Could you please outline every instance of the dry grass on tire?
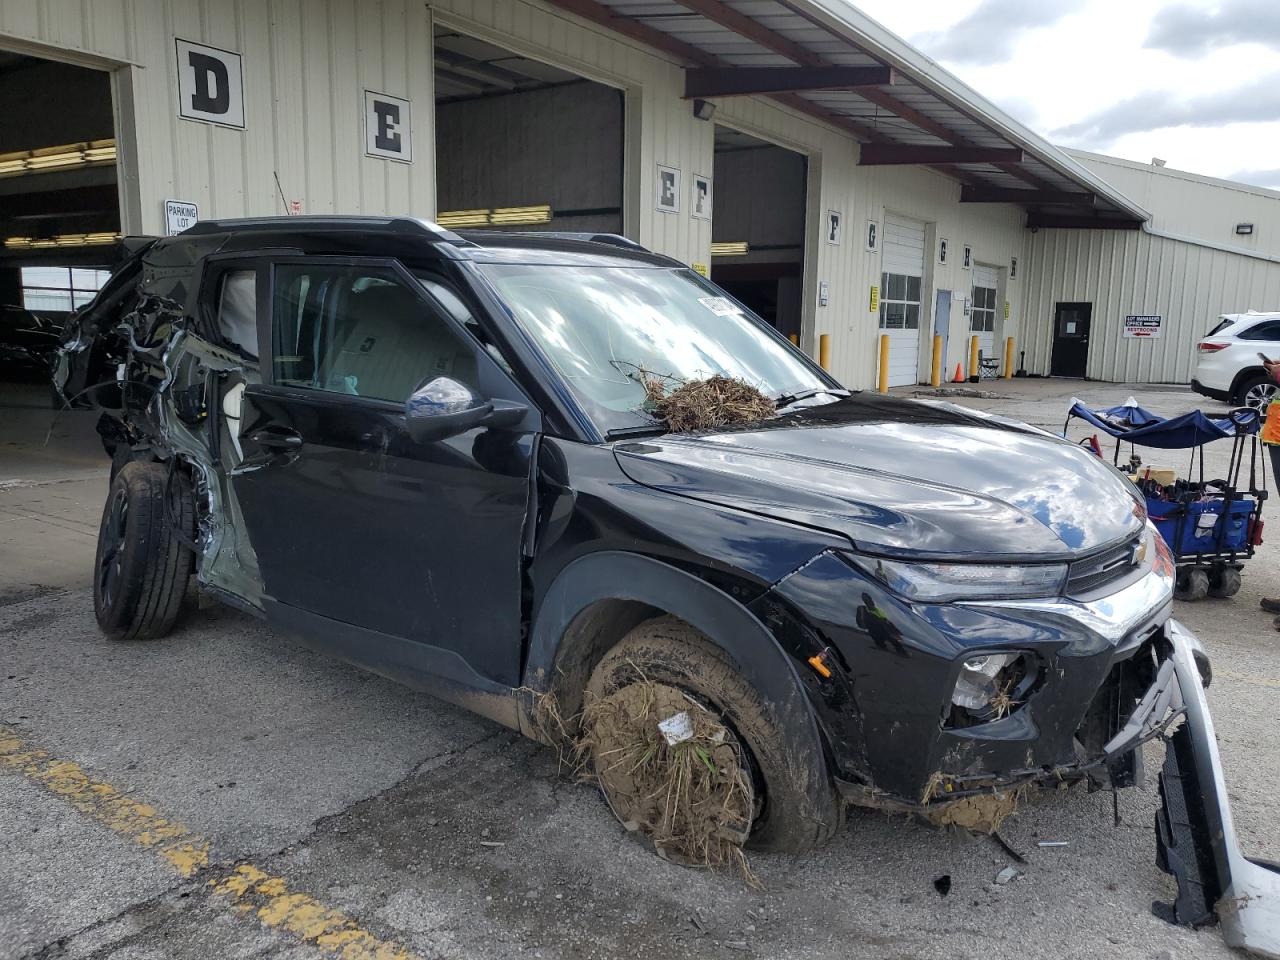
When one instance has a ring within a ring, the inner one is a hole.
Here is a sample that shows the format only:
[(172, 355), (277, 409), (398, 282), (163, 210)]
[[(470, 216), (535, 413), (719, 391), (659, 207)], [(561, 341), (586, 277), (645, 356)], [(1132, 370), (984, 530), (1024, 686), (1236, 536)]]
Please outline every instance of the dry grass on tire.
[[(659, 855), (676, 863), (713, 868), (733, 867), (751, 887), (760, 887), (743, 850), (755, 812), (755, 795), (736, 737), (715, 715), (673, 686), (641, 679), (600, 698), (592, 697), (583, 712), (577, 753), (601, 787), (614, 812), (628, 830), (644, 832)], [(690, 715), (694, 736), (676, 745), (669, 745), (657, 724), (684, 710)]]

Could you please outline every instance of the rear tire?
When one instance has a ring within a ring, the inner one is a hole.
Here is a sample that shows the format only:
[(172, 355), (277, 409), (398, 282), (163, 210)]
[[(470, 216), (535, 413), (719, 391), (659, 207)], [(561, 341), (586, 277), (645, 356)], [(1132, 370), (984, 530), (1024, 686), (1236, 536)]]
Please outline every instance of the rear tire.
[(841, 826), (843, 813), (822, 753), (807, 757), (791, 755), (769, 705), (741, 675), (725, 653), (694, 628), (675, 617), (663, 616), (640, 624), (607, 652), (593, 671), (586, 688), (593, 696), (604, 697), (642, 678), (680, 688), (711, 708), (745, 745), (757, 780), (756, 797), (763, 796), (763, 808), (752, 824), (748, 847), (761, 850), (800, 852), (825, 843)]
[(178, 540), (169, 520), (189, 539), (195, 535), (195, 508), (189, 487), (181, 473), (171, 478), (166, 464), (135, 461), (123, 465), (112, 481), (104, 508), (97, 547), (94, 584), (94, 613), (100, 628), (107, 637), (118, 640), (153, 639), (167, 635), (178, 618), (194, 564), (194, 554)]
[(1176, 583), (1175, 592), (1175, 598), (1182, 601), (1191, 602), (1197, 602), (1204, 599), (1209, 594), (1209, 577), (1205, 570), (1198, 568), (1190, 568), (1179, 572)]
[(1270, 376), (1258, 375), (1245, 380), (1238, 388), (1235, 401), (1238, 405), (1251, 408), (1265, 415), (1266, 408), (1275, 397), (1277, 390), (1277, 386)]

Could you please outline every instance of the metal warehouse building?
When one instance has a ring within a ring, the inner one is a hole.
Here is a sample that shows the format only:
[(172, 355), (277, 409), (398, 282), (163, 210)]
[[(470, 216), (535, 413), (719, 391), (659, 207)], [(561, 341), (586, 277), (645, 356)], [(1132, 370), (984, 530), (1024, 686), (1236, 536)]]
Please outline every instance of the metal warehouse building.
[(879, 377), (881, 336), (888, 337), (887, 379), (894, 386), (930, 380), (936, 335), (947, 375), (969, 360), (972, 336), (984, 357), (1002, 361), (1010, 337), (1018, 364), (1035, 373), (1131, 380), (1186, 381), (1197, 341), (1218, 313), (1280, 307), (1280, 194), (1058, 149), (1017, 123), (911, 47), (839, 0), (292, 0), (0, 0), (0, 303), (55, 314), (90, 298), (118, 233), (173, 233), (194, 219), (289, 213), (393, 214), (437, 218), (446, 226), (618, 232), (705, 272), (816, 356), (826, 343), (831, 370), (849, 386), (872, 387)]

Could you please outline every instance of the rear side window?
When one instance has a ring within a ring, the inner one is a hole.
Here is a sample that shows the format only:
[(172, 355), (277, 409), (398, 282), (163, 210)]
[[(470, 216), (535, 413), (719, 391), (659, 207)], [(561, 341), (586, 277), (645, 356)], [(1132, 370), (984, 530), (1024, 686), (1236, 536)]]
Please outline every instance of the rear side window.
[(278, 384), (403, 403), (420, 384), (436, 376), (448, 376), (478, 391), (475, 357), (469, 344), (456, 334), (439, 311), (389, 269), (318, 264), (278, 265), (274, 272), (272, 304), (273, 320), (274, 380)]
[(223, 275), (218, 297), (217, 320), (219, 333), (223, 340), (252, 359), (258, 359), (256, 286), (257, 282), (257, 271), (252, 269), (239, 269), (229, 271)]
[(1207, 336), (1213, 336), (1222, 333), (1235, 324), (1233, 319), (1224, 317), (1219, 320), (1221, 321), (1210, 330)]
[(1280, 342), (1280, 320), (1270, 320), (1258, 324), (1237, 334), (1237, 339), (1251, 341)]

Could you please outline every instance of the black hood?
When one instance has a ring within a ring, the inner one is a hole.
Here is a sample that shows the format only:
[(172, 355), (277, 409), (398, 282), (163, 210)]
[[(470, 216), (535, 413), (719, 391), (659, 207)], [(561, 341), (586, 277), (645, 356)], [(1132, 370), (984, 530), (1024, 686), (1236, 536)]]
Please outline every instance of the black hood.
[(1026, 426), (948, 405), (862, 395), (823, 406), (800, 410), (745, 429), (698, 435), (670, 435), (614, 448), (621, 468), (634, 481), (659, 490), (844, 534), (861, 550), (889, 555), (974, 559), (1047, 559), (1076, 557), (1133, 535), (1141, 528), (1143, 513), (1132, 486), (1091, 452)]

